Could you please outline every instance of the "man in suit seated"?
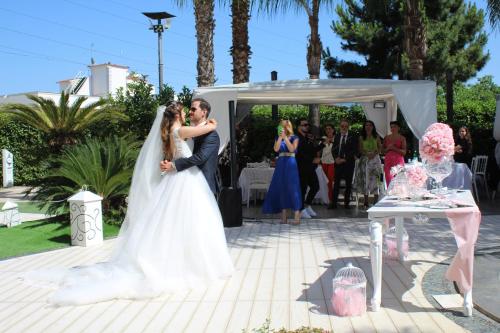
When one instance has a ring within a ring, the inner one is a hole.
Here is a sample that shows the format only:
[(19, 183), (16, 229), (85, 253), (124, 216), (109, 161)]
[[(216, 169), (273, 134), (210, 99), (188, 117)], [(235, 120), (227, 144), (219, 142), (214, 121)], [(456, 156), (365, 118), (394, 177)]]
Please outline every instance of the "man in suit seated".
[(344, 119), (340, 122), (340, 132), (335, 136), (332, 147), (332, 154), (335, 161), (335, 180), (333, 190), (333, 199), (329, 208), (333, 209), (337, 208), (340, 183), (341, 179), (345, 179), (344, 208), (349, 209), (349, 205), (351, 193), (351, 188), (356, 156), (358, 155), (358, 138), (349, 132), (349, 122)]

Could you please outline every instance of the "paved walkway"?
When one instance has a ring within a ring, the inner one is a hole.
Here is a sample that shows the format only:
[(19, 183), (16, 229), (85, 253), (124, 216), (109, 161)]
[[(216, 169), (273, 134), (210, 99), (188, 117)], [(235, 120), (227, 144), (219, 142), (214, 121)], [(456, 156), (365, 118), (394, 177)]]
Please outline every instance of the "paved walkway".
[[(331, 282), (335, 272), (349, 262), (362, 268), (371, 282), (371, 271), (368, 255), (368, 221), (364, 219), (324, 219), (307, 221), (298, 227), (260, 222), (246, 222), (243, 227), (226, 229), (231, 256), (237, 269), (232, 278), (204, 289), (164, 296), (156, 299), (139, 301), (119, 300), (86, 306), (53, 308), (45, 303), (51, 291), (23, 285), (16, 277), (22, 272), (43, 267), (68, 267), (101, 261), (107, 258), (115, 240), (106, 241), (103, 246), (91, 248), (75, 247), (2, 261), (0, 261), (0, 331), (5, 332), (207, 332), (233, 332), (260, 327), (270, 317), (272, 328), (297, 328), (304, 325), (342, 332), (461, 332), (465, 330), (433, 307), (426, 298), (421, 287), (422, 280), (428, 270), (455, 253), (455, 243), (446, 220), (437, 220), (426, 226), (407, 224), (411, 246), (409, 261), (403, 264), (388, 260), (384, 263), (382, 309), (378, 312), (369, 312), (361, 317), (345, 318), (334, 316), (329, 302), (332, 292)], [(499, 216), (486, 216), (483, 220), (482, 229), (488, 230), (480, 234), (480, 244), (500, 241)], [(367, 291), (369, 297), (372, 293), (370, 284)]]
[[(19, 202), (24, 201), (28, 201), (33, 195), (25, 196), (24, 192), (30, 187), (20, 186), (14, 186), (16, 187), (4, 188), (0, 188), (0, 209), (6, 201)], [(34, 221), (44, 219), (48, 217), (48, 216), (44, 214), (30, 213), (24, 213), (20, 213), (21, 222)]]
[(29, 189), (29, 187), (23, 186), (13, 186), (15, 187), (10, 187), (6, 188), (0, 187), (0, 202), (4, 202), (8, 200), (12, 201), (29, 200), (30, 196), (25, 196), (24, 192)]

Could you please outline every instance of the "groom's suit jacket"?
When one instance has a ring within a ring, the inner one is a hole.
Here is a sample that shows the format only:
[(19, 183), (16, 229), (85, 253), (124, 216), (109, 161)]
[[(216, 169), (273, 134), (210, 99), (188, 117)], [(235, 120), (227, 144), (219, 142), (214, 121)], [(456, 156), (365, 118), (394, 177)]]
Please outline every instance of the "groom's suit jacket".
[(217, 187), (216, 174), (218, 158), (218, 151), (220, 144), (220, 138), (216, 131), (212, 131), (202, 136), (196, 137), (194, 139), (193, 155), (188, 158), (181, 158), (174, 161), (176, 168), (178, 172), (182, 171), (193, 166), (198, 166), (203, 173), (211, 190), (214, 194), (217, 193)]

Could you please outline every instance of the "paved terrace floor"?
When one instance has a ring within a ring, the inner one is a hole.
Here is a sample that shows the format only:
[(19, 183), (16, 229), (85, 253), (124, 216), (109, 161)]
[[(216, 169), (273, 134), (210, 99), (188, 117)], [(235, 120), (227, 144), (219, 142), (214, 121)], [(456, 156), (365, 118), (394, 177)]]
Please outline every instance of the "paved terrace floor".
[[(299, 226), (278, 225), (277, 220), (255, 221), (247, 220), (242, 227), (225, 229), (231, 255), (237, 269), (233, 277), (226, 281), (212, 285), (206, 289), (194, 290), (143, 301), (118, 300), (85, 306), (53, 308), (45, 302), (52, 291), (24, 285), (16, 277), (22, 272), (45, 267), (68, 267), (104, 261), (108, 256), (115, 240), (108, 240), (101, 247), (87, 248), (76, 247), (0, 261), (0, 332), (240, 332), (244, 329), (259, 328), (269, 317), (272, 328), (311, 326), (338, 332), (462, 332), (465, 330), (433, 307), (426, 298), (421, 287), (422, 280), (428, 270), (455, 253), (455, 243), (446, 220), (433, 220), (431, 224), (423, 226), (407, 223), (411, 252), (407, 263), (385, 260), (383, 267), (382, 309), (378, 312), (368, 312), (362, 317), (341, 318), (333, 315), (329, 300), (332, 293), (331, 281), (336, 271), (350, 261), (363, 269), (369, 280), (367, 294), (371, 295), (371, 272), (368, 254), (368, 219), (357, 217), (308, 220)], [(499, 243), (500, 238), (499, 215), (483, 216), (479, 244)]]

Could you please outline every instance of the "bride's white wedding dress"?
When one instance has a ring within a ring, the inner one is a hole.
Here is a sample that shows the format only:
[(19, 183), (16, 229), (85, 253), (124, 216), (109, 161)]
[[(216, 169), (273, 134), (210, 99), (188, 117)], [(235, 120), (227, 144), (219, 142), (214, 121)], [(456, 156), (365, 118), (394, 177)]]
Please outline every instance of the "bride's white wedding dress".
[[(30, 282), (39, 284), (48, 282), (58, 288), (48, 301), (57, 305), (73, 305), (93, 303), (118, 298), (126, 298), (130, 299), (154, 297), (166, 292), (172, 292), (205, 285), (210, 281), (229, 277), (234, 270), (228, 251), (221, 216), (214, 196), (200, 169), (195, 167), (179, 172), (170, 172), (160, 176), (159, 163), (162, 157), (160, 136), (158, 119), (162, 116), (157, 116), (155, 123), (137, 161), (129, 197), (129, 205), (126, 217), (110, 261), (92, 265), (67, 269), (47, 269), (28, 273), (24, 278)], [(192, 153), (187, 143), (180, 138), (176, 129), (174, 135), (176, 149), (175, 158), (189, 157)]]

